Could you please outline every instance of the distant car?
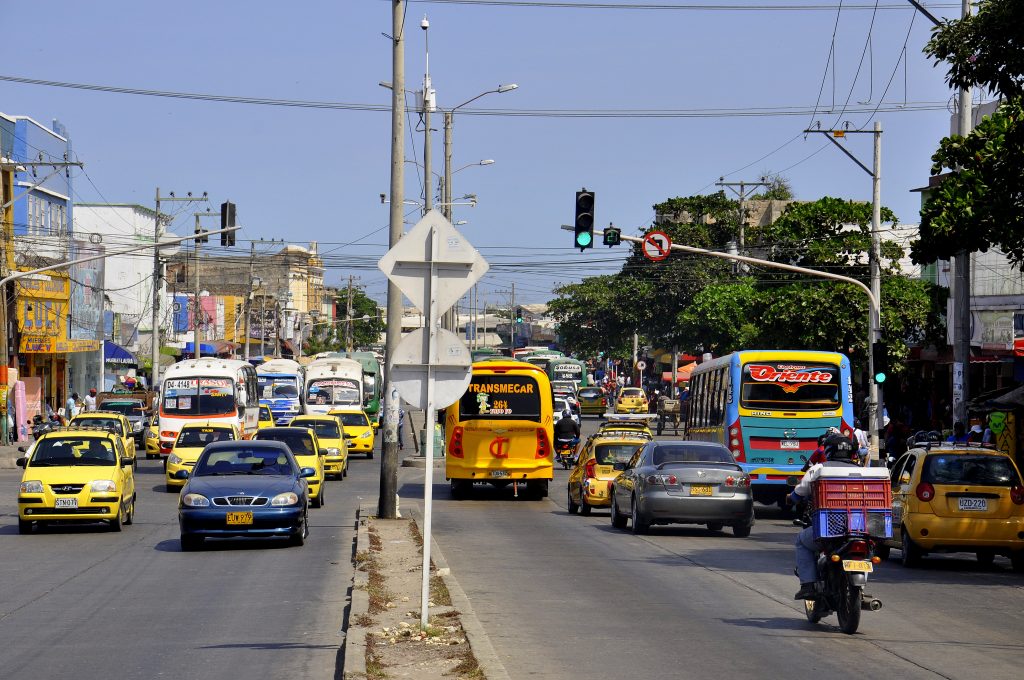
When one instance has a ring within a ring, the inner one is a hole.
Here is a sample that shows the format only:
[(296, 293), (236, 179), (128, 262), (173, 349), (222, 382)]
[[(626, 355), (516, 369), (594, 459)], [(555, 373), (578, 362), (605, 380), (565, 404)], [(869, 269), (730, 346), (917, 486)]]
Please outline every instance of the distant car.
[(69, 427), (80, 426), (100, 428), (104, 428), (120, 437), (128, 457), (132, 458), (133, 467), (137, 467), (135, 459), (136, 455), (136, 443), (131, 424), (123, 414), (113, 411), (93, 411), (79, 414), (73, 417), (69, 423)]
[(943, 444), (933, 448), (914, 448), (902, 455), (893, 466), (891, 476), (893, 498), (892, 535), (880, 552), (886, 553), (893, 547), (901, 549), (904, 566), (917, 566), (923, 556), (933, 552), (974, 552), (981, 563), (990, 564), (998, 553), (1009, 557), (1015, 571), (1024, 571), (1024, 488), (1019, 470), (1010, 455), (990, 449)]
[(357, 407), (333, 409), (328, 414), (337, 417), (343, 428), (344, 436), (348, 441), (348, 448), (349, 454), (356, 453), (365, 453), (368, 459), (372, 459), (375, 439), (374, 426), (364, 412)]
[(307, 478), (309, 490), (310, 505), (315, 508), (320, 508), (325, 504), (324, 471), (324, 458), (327, 452), (320, 447), (318, 438), (314, 431), (303, 427), (277, 426), (256, 431), (253, 440), (260, 441), (278, 441), (287, 445), (294, 456), (299, 466), (312, 468), (315, 473)]
[(269, 406), (261, 403), (259, 410), (257, 428), (262, 429), (269, 427), (273, 427), (275, 424), (275, 420)]
[(647, 435), (648, 438), (653, 439), (654, 435), (650, 429), (650, 424), (656, 416), (638, 415), (613, 415), (608, 417), (606, 421), (601, 423), (598, 430), (600, 433), (623, 432), (641, 432)]
[(556, 420), (561, 417), (562, 413), (567, 410), (571, 413), (572, 418), (577, 425), (581, 424), (581, 419), (577, 408), (565, 399), (555, 397), (553, 404), (553, 412), (554, 410)]
[(231, 422), (212, 422), (187, 423), (182, 428), (167, 459), (165, 470), (165, 491), (176, 493), (184, 486), (185, 482), (174, 475), (180, 470), (191, 470), (206, 446), (217, 441), (233, 441), (241, 439), (239, 432)]
[(556, 396), (575, 396), (578, 388), (578, 384), (576, 381), (568, 380), (556, 380), (551, 383), (552, 392)]
[(642, 389), (635, 387), (626, 387), (621, 390), (615, 406), (615, 413), (647, 413), (648, 409), (648, 399)]
[(612, 481), (611, 522), (615, 528), (624, 528), (629, 521), (634, 534), (646, 534), (652, 524), (686, 523), (707, 525), (709, 530), (719, 531), (728, 524), (737, 537), (749, 537), (754, 520), (750, 480), (725, 446), (710, 442), (674, 441), (651, 441), (633, 455), (623, 472)]
[(160, 457), (158, 424), (154, 422), (149, 425), (145, 430), (144, 437), (145, 455), (147, 459)]
[(132, 525), (136, 500), (133, 464), (134, 457), (129, 457), (124, 447), (122, 437), (104, 429), (88, 429), (69, 427), (47, 433), (35, 441), (28, 455), (17, 459), (18, 466), (24, 468), (18, 499), (18, 528), (20, 534), (30, 534), (35, 523), (106, 522), (112, 531), (121, 531), (123, 525)]
[(179, 497), (178, 511), (181, 547), (184, 552), (201, 548), (206, 538), (237, 537), (288, 537), (292, 545), (302, 546), (308, 534), (308, 511), (309, 497), (307, 479), (317, 473), (312, 467), (300, 468), (287, 445), (277, 441), (240, 440), (214, 443), (205, 448), (191, 473), (179, 470), (178, 476), (187, 480)]
[(567, 484), (568, 510), (572, 515), (578, 512), (583, 515), (589, 515), (593, 507), (610, 507), (610, 492), (612, 480), (621, 473), (625, 466), (639, 448), (650, 441), (650, 437), (639, 432), (611, 432), (592, 435), (585, 443), (572, 470)]
[(607, 410), (607, 399), (601, 389), (597, 387), (585, 387), (578, 390), (576, 397), (582, 415), (596, 415), (603, 416)]
[(348, 446), (340, 423), (337, 417), (325, 414), (297, 416), (288, 423), (292, 427), (304, 427), (313, 431), (316, 435), (320, 448), (325, 452), (323, 465), (325, 476), (333, 476), (339, 480), (347, 476), (348, 462)]
[(126, 417), (130, 424), (130, 430), (134, 437), (137, 448), (142, 448), (144, 443), (145, 431), (149, 424), (149, 418), (147, 414), (147, 402), (144, 398), (126, 397), (124, 398), (107, 398), (98, 404), (97, 409), (109, 412), (116, 412)]

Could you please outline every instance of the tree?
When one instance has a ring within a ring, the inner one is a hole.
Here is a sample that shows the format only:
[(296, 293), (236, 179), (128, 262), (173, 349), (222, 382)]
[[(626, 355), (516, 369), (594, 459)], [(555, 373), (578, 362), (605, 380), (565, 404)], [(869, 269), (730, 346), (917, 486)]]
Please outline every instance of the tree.
[[(380, 334), (385, 330), (386, 326), (376, 302), (367, 296), (364, 289), (360, 287), (353, 287), (353, 321), (342, 321), (345, 317), (333, 320), (325, 320), (317, 323), (313, 326), (310, 334), (303, 346), (304, 353), (310, 356), (322, 352), (338, 352), (345, 351), (345, 325), (352, 323), (354, 344), (356, 348), (366, 348), (380, 343)], [(337, 308), (344, 308), (347, 304), (347, 289), (331, 294)], [(362, 317), (369, 317), (366, 321)]]
[(996, 112), (981, 123), (966, 137), (955, 135), (943, 139), (933, 157), (932, 175), (938, 175), (946, 169), (950, 171), (922, 209), (920, 239), (911, 247), (914, 260), (922, 263), (950, 257), (960, 250), (975, 251), (996, 247), (1005, 253), (1014, 266), (1024, 268), (1024, 193), (1020, 184), (1024, 173), (1024, 48), (1024, 4), (1016, 0), (990, 0), (981, 5), (976, 15), (945, 23), (936, 29), (924, 52), (934, 59), (947, 64), (946, 82), (954, 87), (979, 87), (1005, 99)]

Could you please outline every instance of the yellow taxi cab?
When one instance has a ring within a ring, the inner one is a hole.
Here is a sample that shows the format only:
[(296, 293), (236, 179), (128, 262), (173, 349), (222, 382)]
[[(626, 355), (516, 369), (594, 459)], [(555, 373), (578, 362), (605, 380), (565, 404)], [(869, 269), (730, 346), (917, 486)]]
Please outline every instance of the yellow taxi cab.
[(607, 399), (603, 391), (600, 387), (591, 386), (579, 388), (576, 394), (576, 399), (579, 406), (581, 415), (595, 415), (604, 416), (607, 410)]
[(883, 555), (891, 548), (901, 549), (904, 566), (911, 567), (918, 565), (925, 554), (936, 552), (975, 552), (980, 563), (991, 563), (997, 553), (1009, 557), (1015, 571), (1024, 571), (1024, 488), (1019, 470), (1011, 457), (1000, 451), (972, 446), (967, 447), (946, 444), (932, 448), (914, 448), (902, 455), (893, 466), (890, 479), (893, 493), (892, 536), (883, 547)]
[(170, 493), (178, 493), (187, 480), (175, 478), (175, 474), (182, 469), (190, 474), (206, 445), (219, 441), (232, 441), (241, 439), (238, 429), (232, 422), (186, 423), (182, 428), (166, 460), (165, 473), (165, 490)]
[(146, 429), (144, 437), (145, 453), (147, 459), (160, 457), (159, 438), (158, 423), (153, 423)]
[(588, 438), (570, 475), (567, 487), (568, 501), (568, 511), (573, 514), (589, 515), (593, 507), (610, 507), (611, 501), (610, 489), (611, 483), (622, 471), (625, 465), (639, 448), (652, 439), (651, 435), (638, 431), (617, 431), (595, 434)]
[(324, 460), (326, 452), (320, 445), (316, 432), (306, 427), (276, 426), (259, 430), (253, 435), (253, 440), (274, 441), (280, 441), (288, 446), (300, 468), (314, 468), (315, 475), (306, 479), (309, 489), (310, 505), (315, 508), (322, 507), (325, 503), (324, 483), (325, 475)]
[(257, 428), (262, 429), (269, 427), (273, 427), (275, 424), (275, 419), (268, 405), (261, 404), (259, 408)]
[(317, 437), (321, 450), (325, 451), (324, 460), (324, 476), (332, 476), (339, 480), (347, 476), (348, 462), (348, 446), (338, 417), (326, 414), (298, 416), (290, 421), (289, 426), (294, 427), (303, 427), (313, 430)]
[(29, 455), (17, 459), (17, 465), (24, 469), (18, 497), (19, 534), (30, 534), (35, 523), (106, 522), (112, 531), (121, 531), (122, 526), (132, 524), (136, 499), (133, 465), (134, 459), (124, 448), (123, 438), (103, 428), (78, 425), (49, 432), (33, 443)]
[(599, 425), (598, 433), (642, 433), (649, 438), (653, 438), (653, 433), (650, 428), (650, 423), (657, 417), (654, 415), (612, 415)]
[(77, 414), (70, 421), (68, 426), (81, 426), (101, 428), (106, 428), (119, 437), (128, 456), (133, 459), (133, 468), (135, 464), (136, 447), (133, 429), (127, 417), (120, 413), (113, 411), (94, 411)]
[(641, 388), (634, 387), (624, 387), (621, 391), (615, 406), (615, 413), (647, 413), (649, 404), (646, 395)]
[(375, 439), (375, 427), (363, 411), (356, 407), (331, 410), (328, 415), (335, 416), (340, 421), (344, 431), (344, 435), (348, 442), (348, 453), (365, 453), (368, 459), (372, 459)]

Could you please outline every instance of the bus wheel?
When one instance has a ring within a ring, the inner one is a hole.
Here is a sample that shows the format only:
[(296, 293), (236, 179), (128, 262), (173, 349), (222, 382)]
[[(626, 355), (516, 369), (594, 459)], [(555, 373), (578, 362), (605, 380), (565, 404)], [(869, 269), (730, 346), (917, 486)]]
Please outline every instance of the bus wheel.
[(527, 491), (530, 497), (535, 500), (540, 500), (548, 496), (548, 484), (547, 480), (536, 480), (527, 482)]
[(472, 482), (464, 480), (451, 480), (450, 487), (450, 491), (451, 495), (454, 500), (462, 500), (468, 497), (470, 493), (472, 485)]

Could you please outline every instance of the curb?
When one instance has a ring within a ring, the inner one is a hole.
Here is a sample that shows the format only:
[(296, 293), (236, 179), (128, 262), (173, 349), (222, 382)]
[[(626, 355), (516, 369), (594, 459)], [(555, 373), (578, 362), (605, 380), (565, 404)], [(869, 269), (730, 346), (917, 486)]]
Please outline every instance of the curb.
[[(441, 577), (449, 591), (453, 608), (460, 613), (460, 621), (474, 655), (487, 680), (510, 680), (508, 673), (496, 652), (485, 629), (476, 616), (469, 598), (458, 583), (438, 544), (432, 534), (431, 539), (431, 558), (437, 570), (437, 574)], [(408, 509), (422, 534), (423, 519), (419, 505), (410, 503)]]
[[(426, 458), (421, 456), (409, 456), (401, 460), (401, 466), (404, 467), (426, 469)], [(434, 457), (433, 469), (443, 469), (446, 460), (442, 457)]]
[[(357, 567), (354, 572), (348, 616), (344, 624), (344, 658), (342, 678), (346, 680), (363, 680), (367, 679), (366, 664), (366, 639), (369, 629), (353, 624), (355, 618), (368, 614), (369, 602), (367, 589), (368, 575)], [(369, 537), (367, 527), (367, 519), (372, 512), (369, 505), (360, 505), (356, 517), (357, 528), (352, 561), (361, 550), (369, 550)]]

